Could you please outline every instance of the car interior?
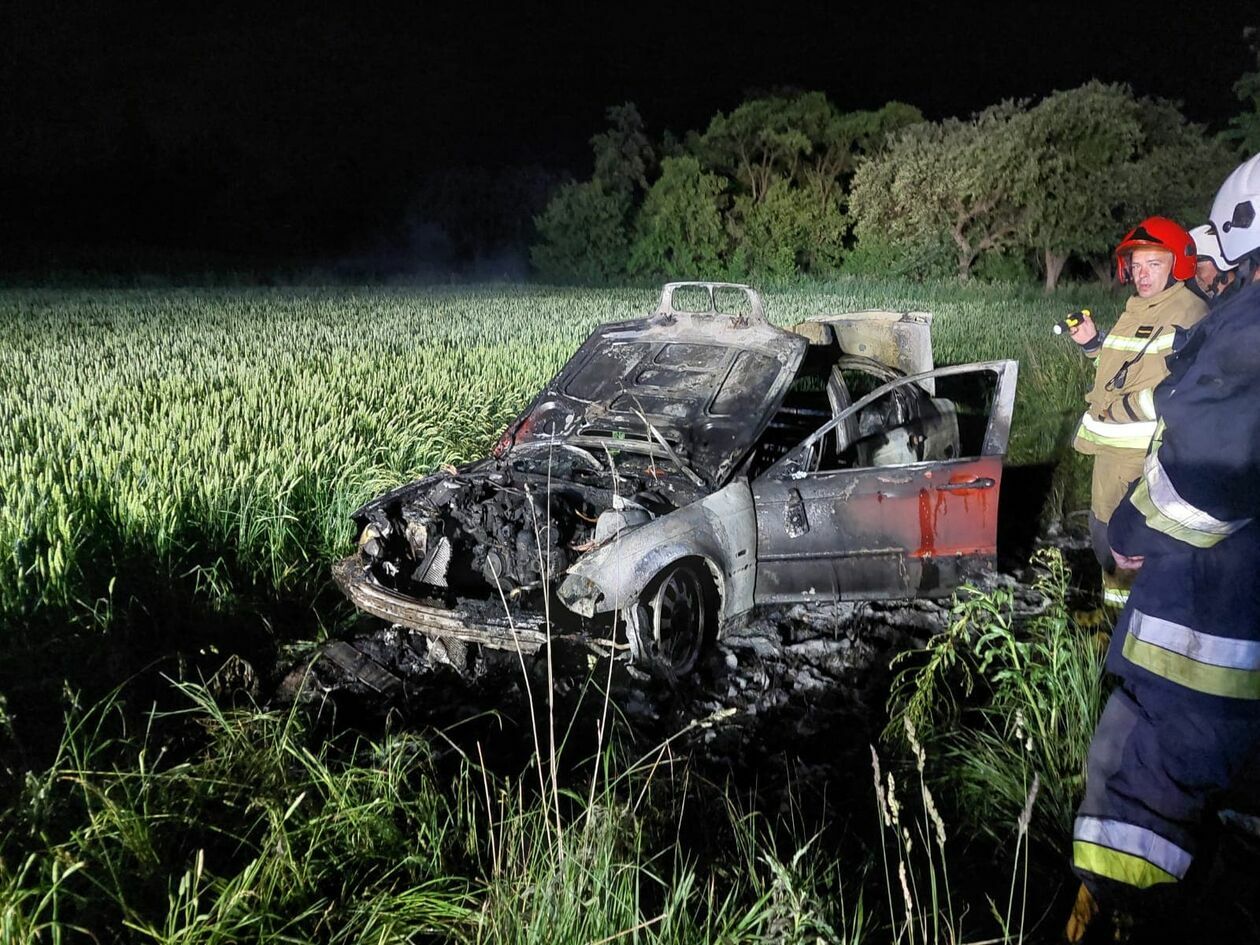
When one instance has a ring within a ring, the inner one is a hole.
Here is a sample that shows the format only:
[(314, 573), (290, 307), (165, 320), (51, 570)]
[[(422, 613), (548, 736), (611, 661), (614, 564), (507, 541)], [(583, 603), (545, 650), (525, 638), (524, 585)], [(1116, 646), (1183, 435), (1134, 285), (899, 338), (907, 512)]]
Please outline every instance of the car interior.
[[(987, 370), (935, 378), (935, 394), (916, 383), (906, 383), (889, 391), (835, 427), (811, 450), (808, 472), (892, 466), (979, 456), (996, 388), (997, 376)], [(845, 354), (834, 344), (811, 344), (794, 380), (763, 435), (748, 466), (750, 477), (766, 470), (828, 421), (879, 387), (904, 376), (899, 370), (865, 357)]]

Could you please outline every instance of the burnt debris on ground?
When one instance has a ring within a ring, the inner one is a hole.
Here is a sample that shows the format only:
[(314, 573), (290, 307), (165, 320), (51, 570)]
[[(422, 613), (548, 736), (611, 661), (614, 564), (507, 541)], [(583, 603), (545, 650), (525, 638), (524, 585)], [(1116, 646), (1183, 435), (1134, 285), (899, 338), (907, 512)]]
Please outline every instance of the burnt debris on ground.
[[(588, 758), (606, 713), (624, 722), (622, 735), (644, 749), (667, 740), (710, 777), (757, 784), (759, 793), (772, 792), (776, 779), (790, 780), (792, 792), (824, 792), (839, 767), (847, 769), (854, 758), (869, 768), (869, 750), (886, 721), (885, 706), (895, 655), (920, 647), (949, 624), (950, 601), (919, 600), (798, 605), (769, 610), (713, 644), (690, 677), (671, 683), (594, 655), (575, 645), (533, 655), (490, 650), (455, 653), (402, 626), (377, 626), (294, 661), (275, 690), (278, 702), (300, 700), (355, 724), (389, 716), (404, 725), (462, 729), (470, 740), (489, 739), (502, 753), (482, 752), (504, 774), (528, 762), (533, 742), (529, 719), (550, 713), (567, 732), (574, 757)], [(1011, 587), (1019, 608), (1030, 611), (1041, 605), (1037, 594), (1008, 575), (990, 574), (985, 585)], [(492, 712), (494, 732), (467, 720)]]

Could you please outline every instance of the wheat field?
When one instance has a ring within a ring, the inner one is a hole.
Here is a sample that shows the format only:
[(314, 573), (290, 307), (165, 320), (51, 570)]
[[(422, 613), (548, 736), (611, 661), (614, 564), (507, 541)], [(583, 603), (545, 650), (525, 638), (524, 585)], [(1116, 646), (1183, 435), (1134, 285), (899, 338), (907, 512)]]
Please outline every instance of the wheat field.
[[(477, 458), (597, 323), (651, 312), (658, 290), (485, 285), (455, 287), (0, 291), (0, 624), (44, 611), (80, 617), (94, 612), (117, 576), (128, 567), (193, 576), (210, 590), (244, 579), (279, 589), (319, 580), (350, 540), (347, 516), (361, 501), (438, 465)], [(1015, 463), (1058, 460), (1086, 386), (1088, 365), (1049, 327), (1068, 310), (1090, 304), (1105, 322), (1122, 301), (1088, 286), (1051, 298), (1010, 286), (853, 280), (764, 291), (768, 316), (783, 325), (813, 314), (874, 308), (933, 311), (936, 360), (942, 364), (1001, 357), (1019, 358), (1022, 372), (1010, 456)]]

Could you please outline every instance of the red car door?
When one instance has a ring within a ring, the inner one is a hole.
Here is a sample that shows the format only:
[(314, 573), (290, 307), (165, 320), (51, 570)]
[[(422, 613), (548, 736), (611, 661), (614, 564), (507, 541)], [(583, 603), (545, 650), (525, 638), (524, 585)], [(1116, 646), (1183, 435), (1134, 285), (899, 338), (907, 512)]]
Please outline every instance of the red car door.
[[(757, 603), (928, 596), (948, 593), (971, 572), (992, 564), (996, 554), (998, 500), (1018, 368), (1013, 360), (949, 367), (888, 383), (846, 408), (752, 483), (758, 524), (758, 570), (755, 595)], [(834, 429), (856, 428), (858, 441), (832, 445)], [(931, 398), (920, 383), (933, 378), (942, 397)], [(947, 396), (954, 390), (968, 395), (967, 402)]]

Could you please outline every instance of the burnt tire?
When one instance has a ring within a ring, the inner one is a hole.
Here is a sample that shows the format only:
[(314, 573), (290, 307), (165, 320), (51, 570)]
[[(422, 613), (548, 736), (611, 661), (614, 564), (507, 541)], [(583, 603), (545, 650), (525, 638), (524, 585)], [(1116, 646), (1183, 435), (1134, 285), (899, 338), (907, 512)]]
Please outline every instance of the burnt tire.
[(694, 668), (716, 624), (716, 597), (711, 580), (697, 564), (687, 562), (672, 566), (653, 582), (641, 599), (645, 612), (638, 622), (636, 659), (645, 669), (672, 678), (683, 677)]

